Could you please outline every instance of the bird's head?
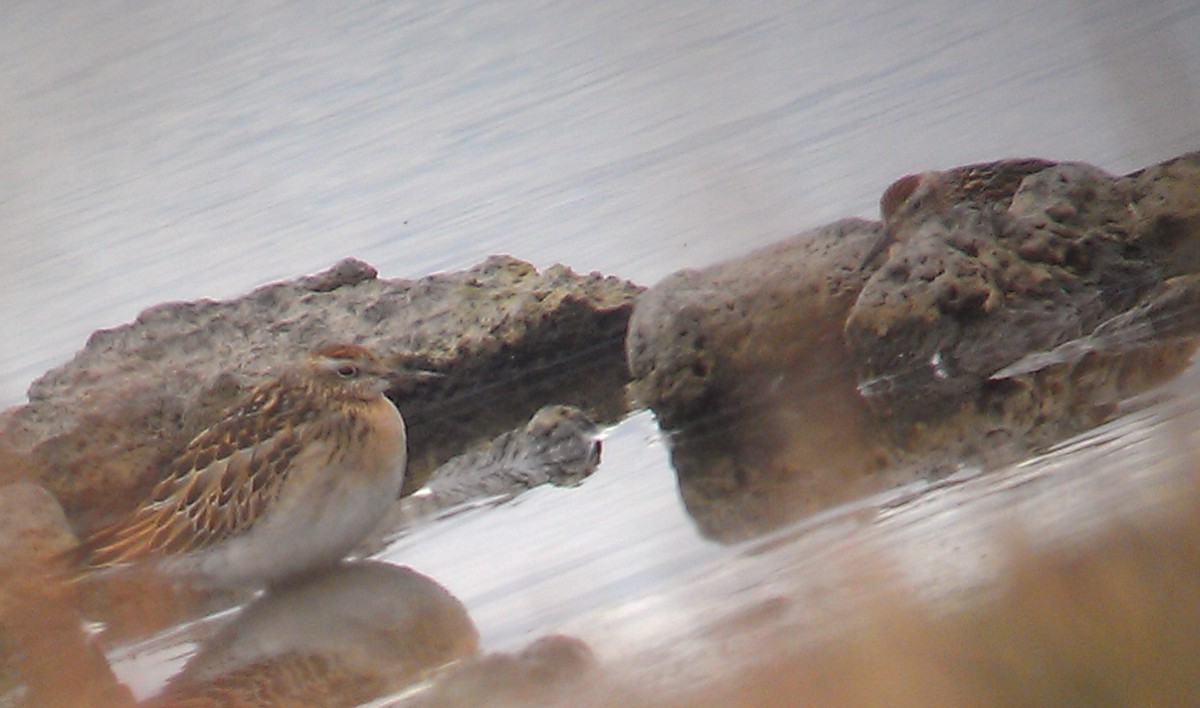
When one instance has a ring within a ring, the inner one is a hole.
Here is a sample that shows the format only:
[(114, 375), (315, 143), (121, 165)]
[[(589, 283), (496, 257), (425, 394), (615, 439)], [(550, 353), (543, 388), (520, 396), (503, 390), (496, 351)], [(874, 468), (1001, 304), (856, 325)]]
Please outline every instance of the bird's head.
[(367, 400), (377, 397), (391, 387), (393, 372), (367, 348), (353, 344), (331, 344), (316, 349), (310, 355), (310, 363), (320, 382), (339, 396)]

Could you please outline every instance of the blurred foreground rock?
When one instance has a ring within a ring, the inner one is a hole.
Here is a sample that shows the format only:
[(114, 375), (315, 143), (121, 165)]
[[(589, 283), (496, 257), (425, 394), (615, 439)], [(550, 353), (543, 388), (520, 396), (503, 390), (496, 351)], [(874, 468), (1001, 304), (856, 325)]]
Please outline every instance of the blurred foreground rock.
[(0, 704), (49, 705), (132, 706), (132, 698), (127, 689), (117, 683), (102, 653), (84, 636), (83, 621), (75, 607), (70, 587), (64, 585), (55, 564), (59, 555), (72, 549), (77, 541), (59, 504), (49, 492), (32, 482), (17, 482), (0, 487)]
[(599, 679), (599, 667), (591, 648), (579, 639), (562, 635), (543, 636), (516, 653), (497, 652), (470, 658), (436, 677), (428, 689), (401, 703), (405, 708), (453, 708), (461, 706), (530, 706), (577, 705), (580, 691), (593, 688), (594, 679)]
[(213, 423), (238, 396), (283, 364), (328, 341), (350, 341), (370, 346), (397, 366), (422, 367), (446, 374), (408, 389), (389, 392), (409, 423), (410, 459), (405, 494), (419, 488), (438, 465), (473, 444), (523, 424), (542, 404), (563, 403), (578, 406), (600, 421), (613, 421), (625, 411), (622, 342), (632, 304), (642, 288), (616, 278), (577, 274), (559, 265), (538, 273), (530, 264), (508, 257), (494, 257), (473, 269), (412, 280), (383, 280), (365, 263), (349, 259), (320, 274), (265, 286), (235, 300), (163, 304), (146, 310), (132, 324), (96, 332), (71, 362), (44, 375), (29, 388), (29, 403), (0, 415), (0, 436), (55, 496), (81, 532), (126, 510), (154, 484), (164, 464), (201, 430)]
[[(885, 196), (886, 223), (847, 219), (722, 264), (671, 276), (643, 295), (633, 314), (626, 345), (634, 392), (671, 433), (672, 454), (684, 502), (704, 533), (730, 541), (765, 531), (799, 515), (917, 476), (940, 476), (964, 464), (998, 465), (1111, 418), (1119, 402), (1177, 374), (1189, 361), (1200, 325), (1200, 152), (1191, 154), (1118, 178), (1086, 164), (1026, 160), (1002, 162), (903, 178)], [(890, 246), (866, 265), (865, 256), (879, 243)]]

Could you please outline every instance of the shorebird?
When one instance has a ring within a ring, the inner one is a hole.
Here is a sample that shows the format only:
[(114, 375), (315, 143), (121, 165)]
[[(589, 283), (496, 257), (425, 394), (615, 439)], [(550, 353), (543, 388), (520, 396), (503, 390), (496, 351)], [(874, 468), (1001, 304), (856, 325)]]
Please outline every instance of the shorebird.
[(316, 349), (306, 360), (253, 389), (242, 403), (231, 408), (218, 423), (198, 434), (168, 466), (165, 477), (129, 516), (91, 535), (80, 545), (92, 569), (152, 561), (163, 574), (184, 576), (219, 587), (264, 585), (336, 563), (360, 543), (399, 495), (406, 464), (406, 424), (394, 404), (384, 394), (396, 378), (371, 352), (358, 345), (336, 344)]
[(1000, 211), (1008, 208), (1024, 179), (1058, 163), (1035, 158), (1021, 158), (974, 164), (942, 171), (934, 171), (905, 175), (891, 184), (882, 195), (880, 202), (881, 217), (884, 223), (884, 233), (872, 246), (860, 264), (860, 269), (867, 266), (895, 241), (903, 239), (928, 218), (961, 204), (967, 204), (976, 208)]

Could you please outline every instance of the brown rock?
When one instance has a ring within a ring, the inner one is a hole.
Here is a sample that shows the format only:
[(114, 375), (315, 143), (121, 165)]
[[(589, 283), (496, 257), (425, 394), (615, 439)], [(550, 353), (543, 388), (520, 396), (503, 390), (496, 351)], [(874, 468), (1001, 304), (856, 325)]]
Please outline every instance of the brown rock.
[(858, 267), (867, 248), (881, 236), (879, 224), (850, 218), (708, 269), (677, 273), (644, 294), (630, 321), (627, 351), (637, 399), (654, 409), (662, 426), (672, 431), (671, 452), (685, 505), (706, 534), (732, 540), (770, 528), (804, 510), (811, 510), (865, 490), (857, 483), (873, 484), (862, 472), (880, 468), (885, 460), (877, 447), (878, 434), (868, 408), (856, 392), (857, 376), (842, 339), (842, 325), (867, 275)]
[(1151, 252), (1157, 260), (1166, 264), (1166, 276), (1173, 276), (1200, 272), (1200, 151), (1195, 151), (1128, 175), (1124, 180), (1131, 190), (1135, 243)]
[(915, 475), (937, 475), (966, 463), (998, 464), (1108, 419), (1120, 401), (1181, 371), (1195, 349), (1200, 313), (1200, 152), (1121, 178), (1081, 163), (1022, 160), (984, 164), (901, 179), (884, 200), (895, 242), (875, 272), (860, 269), (868, 246), (888, 243), (876, 222), (845, 220), (733, 261), (671, 276), (643, 296), (631, 318), (627, 349), (635, 392), (671, 433), (672, 454), (685, 504), (705, 532), (727, 540), (762, 531), (815, 508)]
[(63, 584), (58, 558), (78, 543), (56, 499), (42, 487), (30, 482), (17, 482), (0, 487), (0, 695), (22, 690), (29, 705), (79, 705), (116, 706), (133, 705), (127, 690), (116, 682), (101, 652), (87, 641), (69, 587)]
[(0, 574), (7, 575), (15, 568), (49, 568), (57, 557), (70, 551), (78, 542), (58, 502), (47, 490), (33, 482), (17, 482), (0, 487)]
[(1118, 400), (1180, 371), (1191, 352), (1190, 343), (1156, 337), (1141, 341), (1136, 356), (1133, 347), (1092, 346), (1089, 360), (1054, 355), (1058, 367), (1035, 366), (1040, 374), (1015, 386), (1011, 376), (996, 376), (1014, 366), (1029, 369), (1027, 357), (1083, 340), (1107, 322), (1112, 330), (1122, 329), (1116, 318), (1139, 305), (1148, 313), (1170, 309), (1176, 317), (1189, 299), (1165, 291), (1168, 276), (1194, 267), (1195, 240), (1186, 228), (1200, 191), (1193, 158), (1188, 157), (1121, 179), (1082, 163), (1060, 163), (1025, 176), (1006, 210), (986, 214), (963, 204), (943, 210), (897, 248), (868, 282), (846, 322), (846, 341), (861, 366), (864, 395), (899, 445), (918, 452), (953, 444), (975, 460), (998, 461), (1096, 424), (1109, 416)]

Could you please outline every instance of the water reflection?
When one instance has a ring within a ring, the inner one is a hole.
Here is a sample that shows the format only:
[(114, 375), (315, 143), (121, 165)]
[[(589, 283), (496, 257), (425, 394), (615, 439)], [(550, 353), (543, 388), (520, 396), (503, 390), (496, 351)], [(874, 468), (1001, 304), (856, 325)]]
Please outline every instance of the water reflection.
[(791, 362), (765, 367), (744, 379), (737, 394), (738, 406), (715, 406), (712, 414), (696, 419), (669, 435), (670, 453), (685, 508), (705, 537), (727, 543), (754, 537), (836, 505), (917, 480), (940, 478), (969, 463), (989, 467), (1012, 462), (1033, 450), (1043, 450), (1068, 436), (1101, 424), (1141, 404), (1130, 398), (1175, 379), (1187, 367), (1200, 343), (1196, 337), (1169, 337), (1132, 346), (1116, 337), (1111, 352), (1100, 342), (1084, 357), (1060, 360), (1035, 359), (1039, 368), (997, 381), (984, 388), (978, 399), (964, 400), (963, 408), (945, 430), (922, 429), (924, 447), (907, 448), (908, 441), (864, 418), (852, 382), (838, 377), (795, 377)]
[(671, 461), (676, 471), (682, 502), (700, 530), (708, 537), (728, 543), (755, 536), (795, 519), (887, 486), (885, 465), (888, 461), (881, 436), (866, 414), (865, 406), (855, 393), (854, 382), (848, 371), (808, 369), (821, 374), (805, 375), (795, 361), (777, 360), (776, 365), (763, 364), (756, 373), (746, 372), (731, 398), (740, 405), (715, 407), (713, 414), (695, 420), (669, 436)]
[[(101, 706), (173, 706), (276, 705), (354, 705), (390, 695), (423, 705), (474, 704), (504, 695), (520, 701), (546, 699), (593, 672), (596, 662), (590, 647), (576, 638), (552, 633), (517, 651), (480, 653), (480, 634), (465, 605), (440, 583), (409, 568), (376, 561), (347, 561), (333, 568), (271, 588), (238, 609), (212, 610), (227, 605), (228, 598), (210, 596), (184, 611), (178, 597), (200, 595), (151, 577), (109, 576), (103, 583), (125, 586), (125, 593), (108, 588), (109, 597), (141, 597), (120, 611), (171, 615), (169, 629), (147, 637), (153, 628), (145, 623), (138, 638), (127, 624), (121, 637), (104, 624), (98, 641), (84, 632), (75, 586), (31, 571), (5, 583), (0, 589), (5, 619), (0, 628), (6, 654), (20, 673), (6, 679), (1, 704), (56, 705), (80, 702)], [(105, 656), (97, 648), (116, 641), (123, 644)]]
[(208, 639), (151, 704), (157, 706), (185, 705), (278, 704), (348, 705), (366, 701), (409, 684), (433, 669), (477, 651), (479, 635), (464, 606), (438, 583), (409, 569), (376, 562), (349, 562), (328, 572), (271, 590), (250, 604), (216, 635)]
[(438, 582), (408, 568), (375, 561), (356, 561), (270, 590), (243, 608), (216, 633), (200, 642), (199, 648), (159, 694), (142, 703), (148, 706), (300, 705), (351, 705), (403, 693), (417, 705), (468, 705), (508, 696), (517, 701), (543, 698), (589, 673), (596, 663), (589, 647), (580, 640), (560, 635), (546, 636), (515, 653), (479, 653), (479, 633), (465, 606)]

